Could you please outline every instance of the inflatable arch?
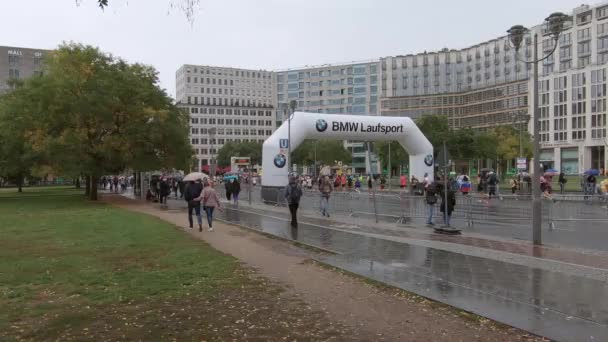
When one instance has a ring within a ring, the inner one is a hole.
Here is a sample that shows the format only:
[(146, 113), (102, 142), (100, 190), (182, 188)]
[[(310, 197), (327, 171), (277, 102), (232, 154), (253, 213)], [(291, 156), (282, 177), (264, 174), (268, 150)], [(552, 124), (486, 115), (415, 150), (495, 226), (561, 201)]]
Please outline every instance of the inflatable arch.
[(288, 138), (288, 121), (284, 122), (264, 143), (262, 161), (263, 172), (261, 181), (262, 189), (262, 196), (266, 198), (264, 189), (283, 187), (287, 185), (290, 161), (288, 157), (289, 143), (292, 151), (306, 139), (327, 139), (365, 141), (398, 141), (409, 154), (409, 159), (411, 175), (416, 175), (420, 180), (426, 172), (433, 178), (433, 146), (409, 117), (397, 117), (327, 114), (296, 112), (291, 116), (291, 142)]

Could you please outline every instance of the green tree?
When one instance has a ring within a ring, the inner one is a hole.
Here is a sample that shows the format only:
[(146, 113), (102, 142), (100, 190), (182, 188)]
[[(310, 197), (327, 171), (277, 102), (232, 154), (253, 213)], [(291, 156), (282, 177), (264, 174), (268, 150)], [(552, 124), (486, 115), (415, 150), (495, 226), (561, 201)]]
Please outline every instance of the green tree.
[(223, 145), (220, 149), (217, 154), (217, 161), (219, 166), (230, 166), (231, 157), (249, 157), (252, 165), (261, 164), (262, 154), (262, 144), (257, 142), (242, 142), (238, 143), (234, 142), (230, 142)]
[(441, 115), (424, 115), (415, 120), (416, 124), (422, 132), (432, 144), (435, 150), (437, 150), (442, 146), (443, 142), (449, 140), (450, 132), (447, 116)]
[(19, 192), (22, 192), (22, 187), (25, 179), (30, 178), (37, 163), (40, 162), (41, 154), (35, 151), (32, 145), (28, 143), (28, 139), (33, 133), (32, 128), (34, 119), (31, 115), (27, 115), (28, 111), (24, 109), (29, 107), (32, 99), (25, 89), (20, 84), (14, 83), (17, 89), (0, 97), (0, 177), (16, 184)]
[(389, 153), (389, 144), (390, 146), (390, 153), (391, 167), (396, 169), (400, 165), (409, 165), (409, 155), (401, 145), (398, 141), (382, 141), (374, 143), (374, 148), (381, 162), (382, 169), (388, 169)]
[(300, 165), (310, 165), (314, 164), (315, 158), (315, 147), (316, 149), (316, 157), (317, 163), (329, 165), (333, 165), (336, 161), (340, 161), (346, 165), (350, 164), (352, 160), (352, 155), (350, 151), (345, 148), (343, 142), (336, 140), (306, 140), (292, 151), (292, 157), (293, 163)]
[(62, 45), (47, 58), (43, 76), (27, 80), (17, 96), (30, 99), (30, 105), (24, 106), (21, 115), (35, 117), (28, 139), (34, 150), (49, 157), (47, 161), (58, 172), (90, 175), (90, 199), (97, 199), (97, 181), (100, 176), (107, 173), (116, 173), (127, 168), (139, 170), (168, 168), (189, 169), (192, 151), (188, 138), (189, 120), (188, 114), (176, 107), (170, 97), (158, 87), (157, 73), (153, 68), (139, 64), (130, 64), (120, 59), (103, 53), (96, 48), (77, 44)]
[(460, 159), (460, 160), (477, 158), (476, 153), (476, 147), (477, 143), (476, 140), (478, 133), (470, 129), (469, 128), (455, 130), (450, 132), (447, 141), (447, 146), (452, 158), (455, 159)]
[[(200, 4), (200, 0), (170, 0), (169, 5), (170, 9), (177, 8), (183, 12), (186, 16), (187, 20), (192, 23), (194, 19), (194, 14), (196, 7)], [(102, 10), (109, 6), (110, 3), (109, 0), (94, 0)], [(76, 0), (76, 4), (79, 5), (81, 4), (83, 0)]]

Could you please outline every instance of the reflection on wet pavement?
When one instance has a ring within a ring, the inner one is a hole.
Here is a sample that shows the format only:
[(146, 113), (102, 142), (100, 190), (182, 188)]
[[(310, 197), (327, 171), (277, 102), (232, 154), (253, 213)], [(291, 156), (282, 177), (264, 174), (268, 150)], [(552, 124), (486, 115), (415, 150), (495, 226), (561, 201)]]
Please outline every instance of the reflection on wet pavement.
[(411, 244), (372, 237), (334, 229), (327, 226), (327, 221), (319, 220), (301, 224), (296, 231), (291, 228), (285, 215), (257, 213), (248, 209), (242, 211), (228, 208), (218, 218), (277, 236), (333, 251), (339, 254), (318, 256), (319, 261), (416, 293), (555, 340), (572, 341), (608, 341), (608, 285), (603, 281), (572, 275), (564, 272), (541, 269)]

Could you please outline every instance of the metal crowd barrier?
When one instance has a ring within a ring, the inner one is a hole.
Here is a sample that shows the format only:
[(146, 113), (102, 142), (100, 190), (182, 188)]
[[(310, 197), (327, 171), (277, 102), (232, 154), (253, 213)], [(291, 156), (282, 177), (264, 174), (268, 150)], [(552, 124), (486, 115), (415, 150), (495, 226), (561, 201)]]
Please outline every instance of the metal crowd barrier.
[[(573, 222), (605, 222), (608, 224), (608, 194), (599, 195), (595, 194), (581, 195), (571, 195), (565, 194), (563, 195), (553, 195), (544, 202), (548, 202), (548, 208), (549, 214), (547, 219), (551, 229), (555, 229), (558, 224), (567, 224)], [(608, 229), (608, 225), (604, 226)], [(574, 203), (579, 205), (572, 205)]]
[[(402, 224), (425, 224), (428, 218), (429, 207), (425, 196), (415, 195), (407, 191), (380, 191), (363, 189), (363, 191), (332, 191), (328, 203), (328, 211), (330, 215), (336, 214), (345, 222), (359, 223), (361, 219), (368, 219), (377, 222), (381, 221)], [(519, 235), (531, 225), (532, 217), (531, 194), (513, 194), (504, 191), (491, 198), (482, 193), (473, 193), (466, 195), (460, 193), (456, 194), (456, 205), (451, 217), (452, 224), (461, 228), (470, 228), (480, 232), (486, 228), (499, 229), (503, 232), (507, 229), (516, 229), (512, 232)], [(551, 229), (560, 228), (567, 229), (572, 226), (576, 230), (576, 221), (585, 221), (601, 223), (608, 223), (608, 197), (600, 195), (563, 195), (555, 194), (549, 197), (543, 198), (542, 205), (543, 222)], [(300, 205), (301, 210), (321, 213), (321, 193), (316, 189), (304, 189)], [(241, 201), (258, 204), (263, 204), (258, 192), (252, 193), (246, 185), (241, 184)], [(275, 189), (273, 199), (264, 201), (265, 204), (277, 207), (287, 207), (283, 189)], [(435, 206), (433, 219), (436, 224), (444, 222), (441, 210), (443, 200), (439, 195)], [(223, 186), (217, 190), (225, 198)]]

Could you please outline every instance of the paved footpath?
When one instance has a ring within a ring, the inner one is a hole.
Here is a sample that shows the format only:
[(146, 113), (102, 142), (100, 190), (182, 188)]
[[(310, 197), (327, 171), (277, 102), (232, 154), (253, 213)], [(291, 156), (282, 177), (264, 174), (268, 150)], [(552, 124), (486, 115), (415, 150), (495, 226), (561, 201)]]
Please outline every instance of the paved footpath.
[[(218, 216), (224, 221), (332, 251), (333, 255), (314, 256), (318, 261), (451, 305), (536, 334), (560, 341), (608, 341), (608, 256), (602, 253), (588, 254), (578, 251), (547, 247), (534, 247), (522, 242), (476, 236), (445, 236), (418, 229), (388, 227), (380, 224), (372, 227), (362, 224), (350, 224), (308, 215), (301, 216), (299, 230), (290, 229), (285, 209), (255, 206), (235, 208), (228, 205), (226, 210)], [(184, 202), (172, 201), (169, 206), (174, 210), (182, 210)]]
[(336, 341), (444, 341), (448, 342), (491, 341), (547, 341), (515, 328), (500, 326), (486, 319), (479, 319), (467, 313), (456, 311), (447, 306), (436, 304), (423, 298), (396, 289), (373, 286), (347, 274), (328, 269), (310, 261), (312, 257), (321, 253), (297, 247), (282, 240), (270, 238), (247, 229), (240, 229), (236, 226), (215, 222), (213, 232), (186, 229), (187, 221), (183, 208), (159, 210), (157, 205), (113, 195), (103, 197), (104, 201), (126, 209), (151, 215), (174, 224), (192, 237), (203, 240), (222, 252), (232, 255), (256, 270), (264, 277), (285, 286), (288, 294), (299, 297), (313, 309), (325, 312), (332, 322), (338, 322), (349, 328), (355, 335), (336, 339)]

